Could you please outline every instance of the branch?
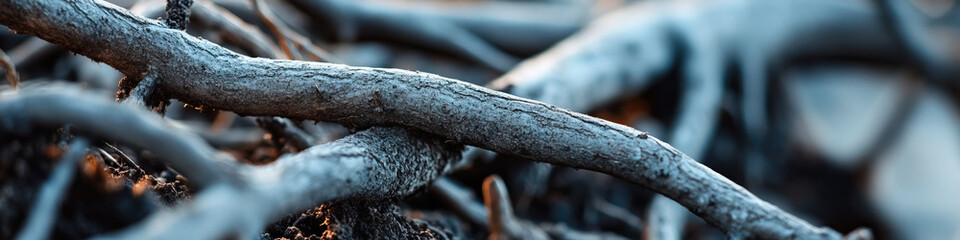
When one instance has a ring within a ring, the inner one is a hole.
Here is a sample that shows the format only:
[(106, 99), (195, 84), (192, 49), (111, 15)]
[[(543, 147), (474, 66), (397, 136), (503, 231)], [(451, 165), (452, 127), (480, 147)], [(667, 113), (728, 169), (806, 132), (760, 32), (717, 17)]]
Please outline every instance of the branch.
[[(517, 61), (514, 57), (510, 56), (459, 24), (441, 16), (419, 12), (398, 10), (394, 8), (368, 4), (356, 1), (333, 0), (321, 1), (299, 1), (295, 0), (289, 2), (308, 12), (310, 17), (320, 26), (326, 27), (328, 36), (340, 41), (350, 41), (370, 39), (377, 40), (390, 40), (401, 43), (447, 53), (456, 54), (485, 65), (501, 72), (509, 70)], [(524, 34), (529, 37), (534, 34)], [(514, 39), (520, 39), (514, 35)]]
[[(574, 33), (579, 29), (589, 14), (587, 10), (562, 4), (546, 3), (486, 1), (479, 2), (391, 1), (372, 2), (366, 1), (347, 1), (341, 0), (318, 2), (319, 1), (286, 0), (307, 13), (322, 30), (323, 34), (338, 41), (349, 41), (369, 39), (388, 40), (441, 51), (450, 51), (451, 49), (438, 49), (430, 44), (436, 41), (458, 41), (454, 39), (444, 39), (445, 35), (437, 35), (439, 23), (447, 23), (481, 39), (493, 46), (511, 54), (521, 56), (528, 56), (541, 52)], [(413, 39), (403, 39), (391, 34), (415, 35)], [(419, 36), (410, 33), (426, 33), (431, 35)], [(384, 30), (390, 33), (377, 33)]]
[(59, 212), (61, 202), (68, 191), (76, 168), (80, 160), (86, 156), (89, 144), (87, 140), (83, 139), (76, 139), (70, 146), (57, 163), (52, 173), (50, 178), (42, 187), (36, 197), (36, 202), (33, 206), (31, 212), (16, 239), (22, 240), (37, 239), (47, 239), (55, 222), (56, 217)]
[(187, 102), (228, 110), (247, 115), (271, 115), (299, 119), (325, 120), (358, 126), (381, 125), (402, 125), (432, 133), (460, 142), (504, 153), (514, 154), (545, 162), (606, 173), (648, 187), (677, 201), (708, 222), (735, 237), (788, 238), (839, 238), (839, 234), (829, 229), (815, 227), (761, 200), (746, 190), (659, 140), (636, 130), (546, 104), (516, 97), (459, 81), (430, 74), (391, 69), (360, 68), (336, 64), (249, 58), (135, 15), (114, 6), (92, 1), (48, 1), (0, 0), (0, 22), (17, 31), (35, 35), (96, 60), (105, 62), (131, 77), (155, 74), (161, 82), (161, 90), (168, 96)]
[[(314, 145), (314, 138), (307, 133), (295, 126), (291, 120), (277, 117), (259, 117), (255, 120), (258, 125), (269, 133), (279, 149), (283, 149), (284, 143), (288, 143), (298, 151), (300, 151)], [(283, 142), (278, 141), (282, 138)]]
[(506, 187), (502, 180), (499, 176), (493, 175), (486, 178), (483, 183), (484, 204), (487, 208), (489, 227), (491, 233), (488, 239), (492, 240), (507, 239), (579, 239), (602, 240), (619, 240), (627, 238), (611, 234), (580, 232), (562, 226), (546, 226), (542, 227), (527, 221), (517, 219), (514, 215)]
[[(241, 49), (255, 57), (274, 58), (278, 58), (284, 54), (281, 51), (277, 46), (273, 44), (268, 36), (257, 28), (245, 22), (228, 11), (205, 0), (201, 0), (191, 5), (191, 20), (200, 24), (207, 28), (218, 32), (225, 42), (235, 45)], [(130, 11), (136, 13), (148, 18), (158, 18), (162, 12), (164, 5), (163, 1), (157, 0), (147, 0), (138, 2)]]
[(164, 19), (164, 23), (171, 28), (175, 29), (184, 30), (186, 29), (189, 19), (190, 11), (190, 7), (193, 3), (193, 0), (166, 0), (167, 3), (165, 9), (166, 18)]
[[(460, 159), (461, 145), (445, 145), (441, 139), (415, 131), (392, 128), (374, 127), (328, 144), (318, 145), (295, 155), (290, 155), (264, 166), (241, 166), (240, 170), (244, 176), (242, 185), (218, 185), (200, 193), (188, 206), (157, 213), (140, 223), (119, 233), (103, 237), (122, 239), (216, 239), (235, 234), (247, 239), (256, 236), (267, 222), (293, 212), (313, 206), (318, 203), (350, 199), (367, 201), (405, 196), (423, 187), (452, 169)], [(183, 229), (203, 229), (203, 231), (180, 231)]]
[(190, 179), (191, 184), (201, 187), (226, 179), (221, 171), (224, 167), (213, 159), (223, 159), (200, 138), (164, 122), (160, 117), (141, 110), (119, 105), (109, 100), (91, 95), (79, 93), (73, 88), (60, 88), (56, 91), (45, 89), (23, 89), (16, 93), (6, 93), (0, 96), (0, 133), (17, 135), (28, 134), (34, 127), (57, 127), (68, 124), (74, 129), (82, 133), (117, 141), (135, 147), (148, 150), (171, 163), (176, 169)]
[(0, 50), (0, 66), (5, 70), (6, 74), (6, 78), (10, 84), (11, 88), (16, 89), (20, 87), (19, 76), (16, 71), (16, 67), (11, 59), (4, 51)]
[(487, 227), (487, 211), (482, 204), (476, 202), (475, 197), (471, 191), (452, 180), (446, 177), (437, 180), (430, 186), (430, 190), (435, 193), (440, 198), (459, 215), (470, 223), (478, 226)]
[[(900, 47), (907, 49), (907, 56), (916, 66), (922, 69), (927, 78), (938, 84), (946, 84), (949, 89), (957, 89), (949, 81), (952, 75), (960, 74), (955, 68), (957, 61), (960, 61), (960, 52), (955, 45), (960, 38), (957, 34), (952, 32), (952, 27), (947, 28), (951, 30), (938, 29), (931, 23), (932, 19), (918, 9), (916, 5), (930, 4), (932, 3), (915, 2), (910, 5), (910, 1), (896, 0), (880, 0), (877, 4), (877, 8), (889, 29), (895, 36), (895, 40)], [(945, 20), (948, 24), (942, 25), (956, 24), (956, 21)], [(956, 10), (947, 8), (945, 14), (951, 14), (950, 12)]]
[[(275, 16), (269, 6), (263, 0), (251, 0), (251, 4), (254, 11), (273, 33), (276, 37), (278, 42), (289, 60), (308, 60), (300, 55), (300, 51), (302, 50), (310, 54), (310, 60), (328, 62), (334, 62), (329, 53), (313, 45), (308, 38), (300, 35), (287, 26)], [(295, 53), (289, 48), (292, 45), (297, 48)]]

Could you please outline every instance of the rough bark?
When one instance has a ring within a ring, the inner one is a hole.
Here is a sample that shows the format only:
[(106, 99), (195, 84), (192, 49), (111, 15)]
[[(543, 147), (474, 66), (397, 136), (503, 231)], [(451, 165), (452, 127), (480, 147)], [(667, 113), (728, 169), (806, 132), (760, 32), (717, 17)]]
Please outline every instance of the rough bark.
[[(106, 239), (215, 239), (233, 234), (249, 238), (257, 235), (267, 222), (293, 212), (313, 206), (319, 202), (386, 199), (404, 196), (412, 193), (449, 171), (460, 159), (461, 145), (444, 145), (444, 140), (416, 131), (393, 128), (375, 127), (330, 143), (316, 146), (297, 154), (280, 158), (276, 162), (263, 166), (240, 166), (243, 184), (235, 185), (222, 184), (202, 192), (190, 203), (190, 207), (182, 207), (155, 214), (143, 222), (122, 232), (102, 237)], [(184, 231), (180, 229), (199, 229), (196, 231)]]
[(642, 185), (670, 197), (733, 237), (792, 238), (839, 238), (839, 234), (829, 229), (817, 228), (759, 199), (741, 187), (693, 160), (665, 143), (636, 130), (539, 102), (519, 98), (455, 80), (429, 74), (389, 69), (358, 68), (335, 64), (260, 59), (244, 57), (208, 42), (194, 38), (181, 31), (166, 28), (155, 21), (141, 18), (109, 4), (89, 1), (50, 1), (0, 0), (0, 22), (19, 32), (35, 35), (96, 60), (105, 62), (133, 78), (155, 73), (163, 93), (186, 102), (229, 110), (248, 115), (270, 115), (304, 119), (325, 120), (354, 125), (402, 125), (433, 133), (457, 141), (504, 153), (514, 154), (545, 162), (607, 173)]

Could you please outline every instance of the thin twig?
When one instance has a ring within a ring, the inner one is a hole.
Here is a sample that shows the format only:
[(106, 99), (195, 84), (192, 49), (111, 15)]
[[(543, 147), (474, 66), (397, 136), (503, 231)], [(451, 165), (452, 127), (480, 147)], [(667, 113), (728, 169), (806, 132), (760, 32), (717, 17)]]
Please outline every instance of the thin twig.
[(55, 222), (59, 207), (67, 192), (74, 175), (78, 162), (86, 156), (89, 144), (87, 140), (81, 138), (77, 138), (71, 143), (70, 147), (57, 163), (52, 173), (50, 178), (42, 187), (36, 197), (36, 202), (33, 206), (31, 212), (16, 239), (20, 240), (41, 239), (47, 239)]
[(547, 233), (538, 228), (533, 228), (523, 225), (514, 217), (513, 212), (505, 185), (499, 176), (493, 175), (486, 178), (483, 183), (484, 203), (487, 207), (488, 223), (488, 227), (490, 231), (490, 235), (488, 239), (492, 240), (509, 239), (550, 239)]
[(447, 177), (444, 177), (439, 179), (431, 185), (431, 191), (435, 193), (450, 207), (457, 213), (476, 226), (487, 227), (487, 215), (486, 210), (483, 205), (476, 203), (476, 198), (470, 190), (460, 185)]
[[(305, 37), (300, 35), (288, 27), (277, 17), (263, 0), (250, 0), (253, 7), (254, 11), (268, 27), (277, 38), (277, 41), (289, 60), (309, 60), (299, 56), (299, 51), (302, 50), (310, 54), (310, 60), (317, 61), (331, 62), (332, 58), (329, 53), (315, 46)], [(289, 45), (296, 47), (298, 52), (292, 52)]]
[[(296, 149), (296, 151), (301, 151), (315, 144), (314, 138), (296, 126), (294, 124), (291, 120), (277, 117), (259, 117), (255, 120), (259, 126), (271, 134), (271, 138), (278, 139), (283, 138), (288, 143)], [(279, 141), (277, 141), (279, 149), (283, 147)]]
[[(113, 164), (107, 166), (111, 166), (118, 167), (122, 166), (114, 157), (104, 150), (100, 148), (97, 148), (97, 152), (100, 156), (103, 159), (109, 161), (110, 164)], [(106, 162), (104, 162), (105, 164), (106, 166)]]
[(488, 239), (492, 240), (507, 239), (573, 239), (596, 240), (625, 240), (626, 238), (617, 235), (604, 233), (581, 232), (569, 228), (564, 225), (554, 225), (550, 224), (542, 225), (537, 225), (528, 221), (517, 219), (514, 215), (510, 202), (510, 198), (505, 185), (498, 175), (492, 175), (485, 179), (483, 185), (484, 203), (487, 207), (488, 225), (491, 234)]
[[(390, 124), (415, 128), (459, 142), (550, 163), (603, 172), (644, 186), (670, 197), (733, 237), (787, 238), (800, 236), (838, 239), (841, 235), (827, 228), (818, 228), (769, 204), (658, 139), (636, 130), (539, 102), (523, 99), (436, 75), (391, 69), (362, 68), (326, 63), (257, 59), (241, 56), (208, 42), (196, 39), (180, 31), (175, 31), (101, 2), (83, 1), (61, 2), (6, 0), (0, 2), (0, 22), (15, 30), (36, 35), (96, 60), (105, 62), (129, 76), (156, 74), (164, 83), (161, 90), (171, 98), (249, 115), (272, 115), (298, 119), (326, 120), (357, 126)], [(760, 3), (788, 9), (815, 11), (818, 18), (838, 17), (829, 10), (848, 11), (861, 14), (841, 14), (839, 18), (870, 17), (862, 3), (826, 4), (821, 1), (803, 0), (786, 7), (764, 1), (733, 1), (737, 3)], [(71, 14), (53, 15), (43, 13), (61, 11)], [(844, 21), (854, 27), (864, 21)], [(135, 44), (130, 44), (129, 39), (141, 39)]]
[(277, 43), (283, 51), (288, 60), (294, 60), (303, 60), (301, 59), (295, 58), (290, 47), (290, 45), (286, 38), (286, 34), (281, 29), (275, 21), (274, 22), (275, 17), (269, 9), (263, 2), (262, 0), (250, 0), (251, 4), (253, 7), (254, 11), (267, 26), (271, 31), (277, 39)]
[(20, 88), (19, 76), (16, 70), (16, 66), (12, 62), (10, 58), (4, 51), (0, 50), (0, 64), (4, 69), (6, 73), (6, 77), (10, 85), (14, 89)]
[[(225, 42), (234, 45), (235, 45), (252, 56), (270, 58), (280, 58), (283, 54), (279, 47), (271, 42), (269, 37), (258, 28), (247, 23), (227, 10), (213, 4), (206, 0), (200, 0), (191, 6), (191, 19), (209, 29), (218, 32)], [(131, 12), (141, 15), (148, 18), (158, 18), (163, 12), (163, 1), (159, 0), (145, 0), (139, 2), (131, 8)]]
[(191, 184), (201, 187), (227, 179), (222, 172), (226, 162), (217, 160), (226, 160), (227, 156), (219, 155), (200, 138), (165, 122), (157, 115), (113, 103), (109, 100), (83, 93), (78, 93), (75, 88), (60, 86), (57, 90), (39, 89), (22, 89), (17, 93), (0, 96), (0, 133), (17, 135), (29, 133), (33, 127), (57, 127), (68, 123), (77, 131), (116, 141), (127, 145), (149, 150), (169, 162), (180, 172), (190, 179)]
[[(244, 177), (241, 185), (230, 185), (220, 184), (202, 192), (191, 201), (190, 206), (157, 213), (133, 227), (102, 237), (122, 239), (217, 239), (231, 235), (249, 238), (257, 235), (267, 222), (295, 211), (333, 200), (356, 199), (372, 200), (393, 198), (410, 194), (451, 170), (450, 166), (460, 160), (461, 146), (446, 146), (442, 144), (443, 140), (416, 131), (393, 128), (375, 127), (327, 144), (315, 146), (295, 155), (287, 155), (268, 165), (262, 166), (237, 166)], [(186, 228), (204, 231), (179, 231)]]

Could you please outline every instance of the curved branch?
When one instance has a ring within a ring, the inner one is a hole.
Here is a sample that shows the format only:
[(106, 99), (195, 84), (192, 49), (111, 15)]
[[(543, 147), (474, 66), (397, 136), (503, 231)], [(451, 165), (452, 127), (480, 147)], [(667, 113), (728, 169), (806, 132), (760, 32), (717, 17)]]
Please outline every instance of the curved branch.
[[(312, 147), (298, 154), (286, 156), (266, 166), (239, 166), (245, 185), (219, 185), (201, 193), (192, 200), (191, 206), (158, 213), (135, 226), (103, 238), (132, 239), (218, 239), (236, 233), (246, 239), (256, 236), (267, 222), (295, 211), (301, 210), (324, 202), (353, 199), (366, 201), (404, 196), (410, 194), (433, 181), (452, 169), (460, 159), (461, 145), (444, 145), (442, 139), (415, 131), (395, 128), (375, 127), (330, 143)], [(203, 231), (179, 231), (182, 229), (203, 229)]]
[[(244, 51), (256, 57), (273, 58), (280, 58), (283, 54), (277, 46), (273, 44), (268, 36), (257, 28), (245, 22), (225, 9), (215, 5), (206, 0), (200, 0), (191, 5), (191, 20), (219, 33), (225, 42), (235, 45)], [(133, 12), (148, 18), (157, 18), (163, 13), (164, 2), (159, 0), (147, 0), (140, 1), (130, 9)]]
[(60, 204), (69, 189), (77, 165), (86, 155), (89, 142), (84, 139), (77, 139), (72, 142), (70, 147), (57, 163), (52, 173), (50, 178), (41, 188), (32, 209), (31, 213), (23, 225), (24, 227), (18, 235), (16, 239), (24, 240), (35, 239), (47, 239), (55, 222), (58, 213), (60, 208)]
[(429, 74), (401, 70), (352, 67), (338, 64), (260, 59), (242, 56), (210, 43), (162, 26), (155, 21), (141, 18), (116, 7), (93, 1), (51, 1), (3, 0), (0, 4), (0, 23), (20, 32), (36, 35), (96, 60), (106, 62), (129, 76), (158, 75), (163, 93), (186, 102), (228, 110), (247, 115), (271, 115), (302, 119), (325, 120), (354, 125), (402, 125), (422, 130), (464, 143), (500, 152), (524, 156), (534, 160), (606, 173), (648, 187), (677, 201), (708, 222), (735, 237), (790, 238), (839, 238), (839, 233), (825, 228), (818, 228), (761, 200), (741, 187), (683, 154), (664, 142), (633, 129), (542, 103), (516, 97), (459, 81)]
[(82, 133), (117, 141), (135, 147), (149, 150), (171, 163), (176, 169), (190, 179), (192, 185), (202, 187), (224, 180), (226, 176), (222, 172), (224, 163), (212, 161), (222, 158), (200, 138), (170, 125), (162, 120), (159, 116), (131, 107), (119, 105), (107, 99), (77, 92), (71, 88), (59, 88), (58, 90), (38, 89), (23, 89), (16, 93), (6, 93), (0, 96), (0, 132), (7, 134), (27, 134), (35, 127), (57, 127), (68, 124), (74, 129)]
[(6, 74), (6, 78), (10, 84), (11, 88), (16, 89), (20, 87), (19, 76), (17, 73), (16, 68), (11, 59), (4, 51), (0, 50), (0, 66), (5, 70)]

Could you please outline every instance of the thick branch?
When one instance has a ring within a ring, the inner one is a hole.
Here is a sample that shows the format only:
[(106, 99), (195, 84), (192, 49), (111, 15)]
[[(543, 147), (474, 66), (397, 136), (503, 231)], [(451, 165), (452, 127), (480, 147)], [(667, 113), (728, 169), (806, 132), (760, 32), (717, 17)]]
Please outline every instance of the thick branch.
[(0, 0), (0, 23), (23, 33), (33, 34), (96, 60), (106, 62), (129, 76), (142, 76), (148, 73), (156, 74), (165, 93), (181, 100), (250, 115), (274, 115), (294, 118), (324, 120), (356, 125), (392, 124), (413, 127), (461, 142), (500, 152), (524, 156), (540, 161), (607, 173), (648, 187), (677, 201), (715, 226), (736, 237), (791, 238), (840, 238), (835, 231), (815, 227), (759, 199), (739, 186), (688, 157), (667, 144), (636, 130), (546, 104), (516, 97), (466, 83), (429, 74), (389, 69), (359, 68), (335, 64), (248, 58), (175, 30), (165, 28), (154, 21), (138, 17), (116, 7), (89, 1), (50, 1)]
[[(460, 159), (461, 145), (444, 145), (443, 140), (415, 131), (392, 128), (375, 127), (331, 143), (312, 147), (298, 154), (284, 157), (269, 165), (263, 166), (245, 166), (240, 169), (244, 176), (245, 186), (217, 186), (201, 193), (186, 207), (156, 214), (136, 226), (109, 237), (113, 238), (162, 239), (216, 239), (238, 233), (246, 239), (259, 232), (268, 221), (322, 202), (337, 200), (358, 200), (369, 201), (404, 196), (412, 193), (449, 171)], [(181, 231), (181, 229), (203, 229), (203, 231)]]

